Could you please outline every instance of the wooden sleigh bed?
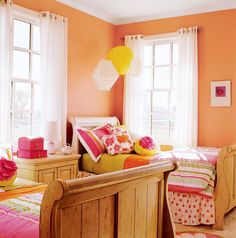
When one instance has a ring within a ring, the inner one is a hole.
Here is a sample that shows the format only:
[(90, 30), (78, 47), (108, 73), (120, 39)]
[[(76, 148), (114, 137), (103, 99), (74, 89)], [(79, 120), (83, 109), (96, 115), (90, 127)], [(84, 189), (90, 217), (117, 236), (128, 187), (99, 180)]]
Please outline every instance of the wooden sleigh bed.
[[(212, 228), (221, 230), (223, 229), (224, 219), (225, 214), (229, 211), (236, 206), (236, 145), (231, 145), (221, 148), (217, 160), (216, 172), (217, 176), (216, 181), (214, 193), (215, 207), (215, 216), (216, 220)], [(75, 152), (81, 152), (83, 149), (81, 145), (75, 132), (77, 126), (88, 128), (98, 126), (107, 122), (113, 125), (117, 125), (120, 123), (116, 117), (100, 117), (95, 118), (91, 117), (73, 117), (69, 119), (72, 124), (73, 130), (73, 135), (72, 146)]]
[(68, 237), (73, 238), (111, 238), (115, 237), (124, 238), (138, 237), (157, 238), (170, 238), (174, 237), (173, 229), (169, 214), (165, 197), (166, 180), (169, 172), (175, 168), (170, 162), (164, 162), (159, 164), (145, 166), (117, 172), (79, 179), (63, 181), (59, 180), (52, 182), (47, 188), (44, 194), (41, 206), (40, 221), (40, 238), (64, 238)]
[(25, 186), (0, 192), (0, 238), (14, 238), (12, 237), (24, 238), (112, 238), (116, 237), (121, 238), (141, 237), (152, 238), (171, 238), (175, 237), (169, 213), (166, 196), (166, 183), (169, 172), (175, 169), (171, 162), (162, 162), (162, 163), (151, 165), (95, 176), (70, 180), (57, 180), (52, 182), (48, 185), (38, 184), (28, 181), (17, 181)]

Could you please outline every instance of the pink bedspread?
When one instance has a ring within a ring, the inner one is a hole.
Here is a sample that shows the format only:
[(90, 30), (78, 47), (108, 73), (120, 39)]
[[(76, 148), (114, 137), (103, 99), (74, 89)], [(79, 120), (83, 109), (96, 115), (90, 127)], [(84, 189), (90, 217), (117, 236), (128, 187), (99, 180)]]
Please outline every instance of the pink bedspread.
[(43, 194), (44, 193), (36, 193), (34, 194), (30, 194), (6, 200), (0, 202), (0, 238), (39, 238), (39, 224), (40, 206)]

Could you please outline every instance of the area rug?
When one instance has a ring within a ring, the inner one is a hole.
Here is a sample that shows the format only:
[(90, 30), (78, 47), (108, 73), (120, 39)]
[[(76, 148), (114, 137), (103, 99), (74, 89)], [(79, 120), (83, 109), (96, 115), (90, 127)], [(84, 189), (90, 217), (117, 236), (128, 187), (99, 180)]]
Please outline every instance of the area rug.
[(183, 232), (181, 233), (175, 233), (177, 234), (176, 238), (223, 238), (221, 237), (216, 235), (204, 233), (190, 232)]

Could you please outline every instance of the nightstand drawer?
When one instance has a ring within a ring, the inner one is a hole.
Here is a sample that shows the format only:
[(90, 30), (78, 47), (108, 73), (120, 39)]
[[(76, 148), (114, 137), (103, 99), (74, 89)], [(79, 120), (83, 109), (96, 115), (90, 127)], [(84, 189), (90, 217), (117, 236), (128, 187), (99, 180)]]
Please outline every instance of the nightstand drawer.
[(67, 180), (75, 178), (75, 174), (74, 167), (73, 165), (69, 165), (69, 166), (58, 167), (57, 170), (58, 178), (62, 179)]
[(51, 168), (53, 169), (48, 169), (40, 171), (39, 172), (39, 177), (38, 182), (43, 183), (49, 183), (55, 180), (56, 178), (57, 180), (57, 169), (55, 168)]

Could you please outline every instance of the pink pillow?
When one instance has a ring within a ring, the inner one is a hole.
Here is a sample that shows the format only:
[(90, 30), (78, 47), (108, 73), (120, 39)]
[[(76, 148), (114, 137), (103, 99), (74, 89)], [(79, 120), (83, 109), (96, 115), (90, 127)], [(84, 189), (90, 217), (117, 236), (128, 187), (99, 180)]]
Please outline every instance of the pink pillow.
[(105, 146), (107, 152), (111, 155), (127, 153), (130, 153), (133, 149), (133, 142), (130, 136), (125, 132), (126, 133), (114, 135), (116, 134), (104, 136), (102, 139), (102, 141)]
[(77, 128), (77, 132), (79, 139), (81, 143), (87, 151), (92, 159), (96, 162), (99, 160), (102, 154), (105, 150), (105, 149), (102, 142), (99, 140), (103, 138), (102, 137), (110, 134), (109, 129), (111, 126), (110, 124), (107, 124), (100, 126), (91, 130), (89, 130), (81, 128)]

